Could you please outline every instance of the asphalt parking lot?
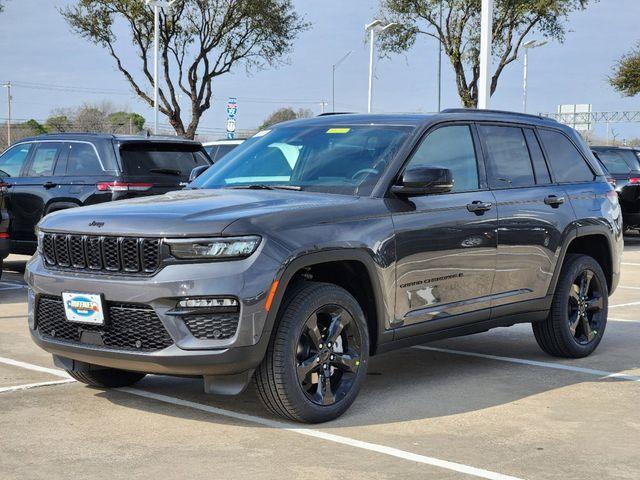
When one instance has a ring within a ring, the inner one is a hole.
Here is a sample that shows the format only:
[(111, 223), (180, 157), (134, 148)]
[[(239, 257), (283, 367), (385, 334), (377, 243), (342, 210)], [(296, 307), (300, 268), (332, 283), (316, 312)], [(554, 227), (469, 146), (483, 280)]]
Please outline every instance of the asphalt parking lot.
[(71, 381), (52, 365), (51, 357), (31, 343), (26, 322), (26, 290), (22, 281), (25, 257), (9, 257), (0, 287), (0, 479), (27, 478), (303, 478), (384, 479), (388, 478), (593, 479), (639, 479), (640, 471), (640, 235), (627, 238), (620, 288), (610, 300), (609, 322), (603, 342), (593, 356), (580, 360), (560, 360), (547, 356), (538, 347), (528, 324), (402, 350), (371, 359), (366, 384), (352, 408), (336, 422), (311, 427), (286, 423), (264, 411), (251, 388), (239, 397), (205, 396), (198, 380), (149, 376), (133, 388), (105, 391), (89, 388)]

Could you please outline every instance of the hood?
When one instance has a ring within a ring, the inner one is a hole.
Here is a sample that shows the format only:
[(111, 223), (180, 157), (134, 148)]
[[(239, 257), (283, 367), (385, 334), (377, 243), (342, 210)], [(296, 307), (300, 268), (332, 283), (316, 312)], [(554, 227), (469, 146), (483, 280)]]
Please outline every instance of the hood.
[(263, 215), (274, 214), (290, 215), (294, 210), (341, 207), (357, 201), (357, 197), (298, 191), (272, 190), (241, 190), (222, 189), (218, 190), (187, 190), (171, 192), (166, 194), (112, 202), (60, 211), (46, 216), (38, 225), (42, 230), (50, 232), (63, 232), (99, 235), (125, 235), (176, 237), (207, 236), (221, 234), (225, 228), (236, 220)]

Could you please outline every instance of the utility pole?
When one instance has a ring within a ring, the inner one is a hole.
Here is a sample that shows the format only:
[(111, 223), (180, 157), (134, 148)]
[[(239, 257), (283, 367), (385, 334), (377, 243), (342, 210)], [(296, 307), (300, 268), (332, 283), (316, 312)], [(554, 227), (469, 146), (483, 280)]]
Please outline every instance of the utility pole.
[(10, 146), (12, 142), (11, 135), (12, 108), (12, 97), (11, 90), (12, 86), (10, 80), (5, 84), (1, 86), (7, 89), (8, 113), (7, 126), (7, 146)]
[(493, 10), (494, 4), (493, 0), (482, 0), (481, 21), (480, 54), (480, 71), (478, 89), (478, 108), (483, 109), (489, 108), (491, 83), (490, 85), (492, 34)]
[[(437, 111), (440, 112), (441, 110), (441, 100), (442, 78), (442, 39), (443, 38), (439, 37), (439, 50), (438, 61), (437, 84)], [(440, 0), (439, 7), (439, 31), (442, 32), (443, 6), (443, 0)]]
[(159, 28), (160, 8), (169, 7), (176, 0), (145, 0), (147, 5), (153, 6), (154, 10), (154, 134), (157, 135), (159, 126), (159, 105), (158, 101), (159, 95), (159, 86), (158, 81), (159, 73)]

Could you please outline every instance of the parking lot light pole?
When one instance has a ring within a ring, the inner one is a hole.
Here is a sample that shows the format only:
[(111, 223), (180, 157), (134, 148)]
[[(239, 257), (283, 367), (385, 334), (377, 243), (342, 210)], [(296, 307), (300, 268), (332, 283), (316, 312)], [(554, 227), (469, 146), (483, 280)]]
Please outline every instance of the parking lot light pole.
[(492, 35), (493, 11), (494, 4), (493, 0), (482, 0), (481, 21), (480, 56), (480, 69), (478, 91), (478, 108), (483, 109), (489, 108), (491, 84), (490, 83)]
[(349, 56), (352, 52), (353, 51), (349, 51), (339, 60), (334, 64), (332, 66), (332, 111), (335, 112), (335, 74), (336, 70)]
[(11, 127), (12, 105), (11, 82), (9, 81), (1, 87), (7, 88), (7, 93), (8, 107), (7, 130), (7, 146), (10, 146), (12, 142), (11, 137)]
[(524, 63), (523, 86), (523, 112), (526, 113), (527, 111), (527, 93), (528, 71), (528, 53), (529, 49), (533, 48), (537, 48), (547, 44), (547, 41), (539, 42), (536, 40), (531, 40), (523, 44), (524, 50)]
[(395, 23), (390, 23), (383, 27), (381, 26), (383, 22), (376, 19), (365, 26), (365, 32), (369, 32), (370, 36), (370, 48), (369, 71), (368, 103), (367, 113), (371, 113), (372, 107), (372, 98), (373, 81), (374, 61), (375, 39), (376, 32), (381, 33), (393, 26), (398, 25)]
[(158, 83), (159, 71), (159, 20), (160, 8), (170, 7), (176, 0), (145, 0), (147, 6), (153, 6), (154, 10), (154, 134), (158, 135), (159, 115), (159, 105), (158, 101), (159, 93), (159, 87)]

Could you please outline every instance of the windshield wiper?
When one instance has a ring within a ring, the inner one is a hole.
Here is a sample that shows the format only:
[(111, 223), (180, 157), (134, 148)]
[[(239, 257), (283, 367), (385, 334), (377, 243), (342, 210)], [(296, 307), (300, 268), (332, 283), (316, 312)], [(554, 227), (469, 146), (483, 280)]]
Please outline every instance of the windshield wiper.
[(278, 189), (299, 191), (303, 189), (299, 186), (291, 185), (277, 185), (255, 184), (249, 185), (240, 185), (228, 187), (226, 188), (237, 189), (256, 189), (273, 190)]
[(182, 172), (180, 170), (164, 168), (155, 168), (148, 171), (151, 173), (156, 173), (172, 175), (177, 176), (182, 176)]

